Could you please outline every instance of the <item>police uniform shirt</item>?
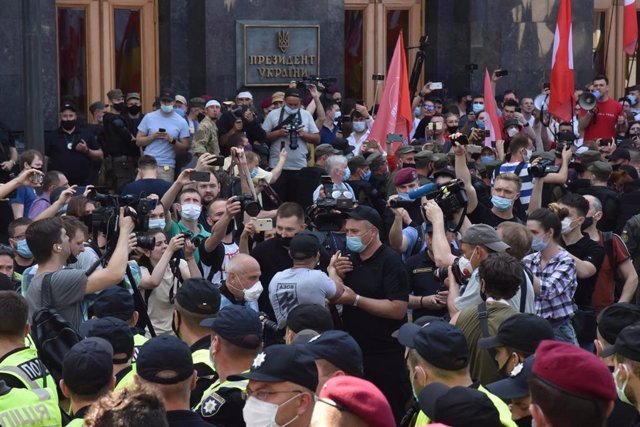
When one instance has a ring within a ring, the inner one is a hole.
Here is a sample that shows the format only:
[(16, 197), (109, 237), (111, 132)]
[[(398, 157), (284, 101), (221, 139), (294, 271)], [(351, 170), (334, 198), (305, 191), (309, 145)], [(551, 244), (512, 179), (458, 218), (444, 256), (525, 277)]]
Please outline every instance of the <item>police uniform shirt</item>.
[(169, 427), (211, 427), (212, 425), (204, 420), (196, 413), (192, 411), (184, 410), (176, 410), (172, 411), (167, 411), (166, 415), (167, 417)]
[[(194, 369), (196, 370), (198, 378), (195, 388), (191, 392), (190, 404), (192, 408), (199, 403), (204, 392), (217, 380), (218, 376), (214, 369), (210, 365), (194, 360)], [(198, 351), (206, 350), (208, 354), (210, 351), (211, 340), (210, 336), (206, 336), (194, 343), (190, 348), (192, 354)]]
[[(443, 283), (437, 280), (433, 273), (437, 267), (435, 263), (429, 256), (425, 250), (409, 258), (406, 262), (406, 266), (409, 277), (409, 283), (412, 294), (419, 297), (432, 295), (436, 294), (443, 285)], [(432, 310), (425, 308), (421, 308), (413, 309), (413, 318), (416, 319), (425, 315), (441, 317), (447, 314), (447, 308), (445, 304), (440, 310)]]
[[(217, 387), (213, 387), (211, 391), (207, 391), (203, 396), (202, 401), (196, 410), (199, 415), (209, 423), (222, 427), (245, 427), (242, 413), (245, 402), (243, 398), (243, 390), (245, 390), (247, 381), (239, 381), (244, 383), (244, 388), (234, 387), (224, 387), (226, 382)], [(237, 381), (232, 383), (238, 383)]]

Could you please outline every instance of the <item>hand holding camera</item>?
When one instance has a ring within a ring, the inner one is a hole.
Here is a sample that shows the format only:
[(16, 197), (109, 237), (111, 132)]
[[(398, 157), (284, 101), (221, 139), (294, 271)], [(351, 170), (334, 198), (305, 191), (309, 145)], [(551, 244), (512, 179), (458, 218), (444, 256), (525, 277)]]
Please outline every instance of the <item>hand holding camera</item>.
[(44, 174), (42, 171), (35, 169), (23, 169), (17, 177), (18, 181), (21, 186), (30, 186), (36, 188), (40, 187), (42, 185)]
[(168, 250), (173, 253), (174, 253), (181, 249), (185, 247), (185, 238), (184, 234), (178, 234), (171, 238), (168, 244)]
[[(119, 214), (119, 218), (118, 222), (120, 231), (120, 235), (126, 235), (128, 240), (130, 234), (134, 231), (135, 225), (134, 218), (129, 215), (125, 215), (125, 207), (120, 208)], [(60, 197), (62, 198), (62, 194)]]

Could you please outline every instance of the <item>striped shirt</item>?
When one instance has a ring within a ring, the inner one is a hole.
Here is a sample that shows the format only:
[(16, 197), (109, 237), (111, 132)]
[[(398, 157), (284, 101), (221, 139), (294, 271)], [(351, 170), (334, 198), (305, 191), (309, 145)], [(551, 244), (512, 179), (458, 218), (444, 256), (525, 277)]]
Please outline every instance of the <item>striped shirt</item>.
[(556, 321), (567, 320), (573, 317), (575, 309), (573, 302), (573, 297), (577, 287), (577, 272), (575, 262), (566, 250), (562, 249), (542, 268), (541, 265), (541, 256), (540, 252), (533, 253), (525, 257), (522, 262), (527, 267), (532, 271), (534, 275), (540, 279), (540, 294), (536, 299), (536, 314), (542, 318)]
[[(521, 182), (520, 201), (525, 211), (527, 211), (531, 196), (533, 187), (533, 177), (530, 176), (528, 172), (528, 168), (530, 165), (527, 161), (520, 171), (519, 175)], [(518, 166), (521, 162), (514, 162), (512, 163), (505, 163), (500, 166), (499, 173), (515, 173)]]

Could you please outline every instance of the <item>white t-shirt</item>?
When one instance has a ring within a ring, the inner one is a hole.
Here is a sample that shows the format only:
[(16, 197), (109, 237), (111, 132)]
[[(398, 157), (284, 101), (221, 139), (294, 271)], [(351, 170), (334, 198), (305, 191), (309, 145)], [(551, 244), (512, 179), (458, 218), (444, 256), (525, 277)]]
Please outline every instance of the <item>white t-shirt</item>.
[[(284, 166), (284, 170), (298, 170), (307, 166), (307, 155), (309, 151), (305, 142), (298, 136), (298, 147), (293, 151), (290, 146), (290, 137), (288, 136), (276, 140), (270, 143), (269, 167), (275, 168), (279, 160), (280, 151), (283, 146), (287, 152), (287, 158)], [(304, 109), (300, 109), (299, 112), (302, 126), (304, 131), (308, 133), (315, 134), (319, 132), (312, 115)], [(278, 124), (284, 107), (270, 111), (264, 121), (262, 127), (267, 133), (272, 131)], [(285, 111), (282, 115), (282, 121), (286, 120), (289, 116)]]
[[(178, 286), (170, 268), (167, 267), (159, 285), (151, 291), (147, 304), (148, 308), (148, 314), (154, 329), (157, 335), (170, 334), (174, 334), (172, 328), (172, 324), (174, 305), (170, 300), (170, 295), (172, 292), (174, 299), (178, 289)], [(187, 261), (181, 259), (178, 267), (183, 271), (188, 269)], [(151, 274), (145, 267), (141, 266), (142, 271)]]

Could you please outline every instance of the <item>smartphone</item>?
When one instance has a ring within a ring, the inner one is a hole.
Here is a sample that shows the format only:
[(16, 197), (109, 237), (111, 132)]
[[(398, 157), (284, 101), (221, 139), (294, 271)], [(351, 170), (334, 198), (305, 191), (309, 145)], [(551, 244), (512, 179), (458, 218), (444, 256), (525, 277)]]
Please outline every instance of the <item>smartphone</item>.
[(255, 225), (256, 231), (261, 232), (269, 231), (273, 230), (273, 222), (271, 218), (258, 218), (260, 219), (255, 219), (254, 223)]
[(224, 166), (224, 157), (222, 156), (216, 156), (214, 160), (208, 163), (209, 166), (217, 166), (221, 167)]
[(498, 77), (507, 76), (508, 74), (508, 70), (506, 69), (495, 70), (495, 75)]
[(428, 129), (433, 131), (434, 130), (441, 130), (442, 128), (442, 123), (440, 122), (436, 122), (432, 123), (429, 123), (428, 125)]
[(331, 176), (326, 175), (322, 175), (324, 176), (321, 176), (321, 184), (324, 185), (332, 185), (333, 183)]
[(521, 107), (516, 107), (515, 111), (518, 113), (521, 113), (522, 112)]
[(612, 143), (613, 141), (613, 139), (609, 138), (602, 138), (604, 139), (600, 139), (599, 146), (604, 147), (605, 147)]
[(386, 137), (386, 142), (388, 143), (399, 142), (403, 142), (403, 136), (400, 134), (393, 133), (389, 133)]
[(487, 137), (491, 137), (491, 131), (489, 130), (482, 130), (481, 128), (480, 132), (480, 136), (481, 135), (486, 138)]
[(210, 178), (210, 172), (192, 171), (189, 174), (189, 176), (190, 180), (198, 182), (209, 182)]
[(443, 88), (443, 86), (442, 82), (432, 82), (430, 85), (430, 89), (433, 90), (439, 90)]
[(166, 129), (162, 128), (160, 128), (159, 127), (158, 132), (166, 133)]

